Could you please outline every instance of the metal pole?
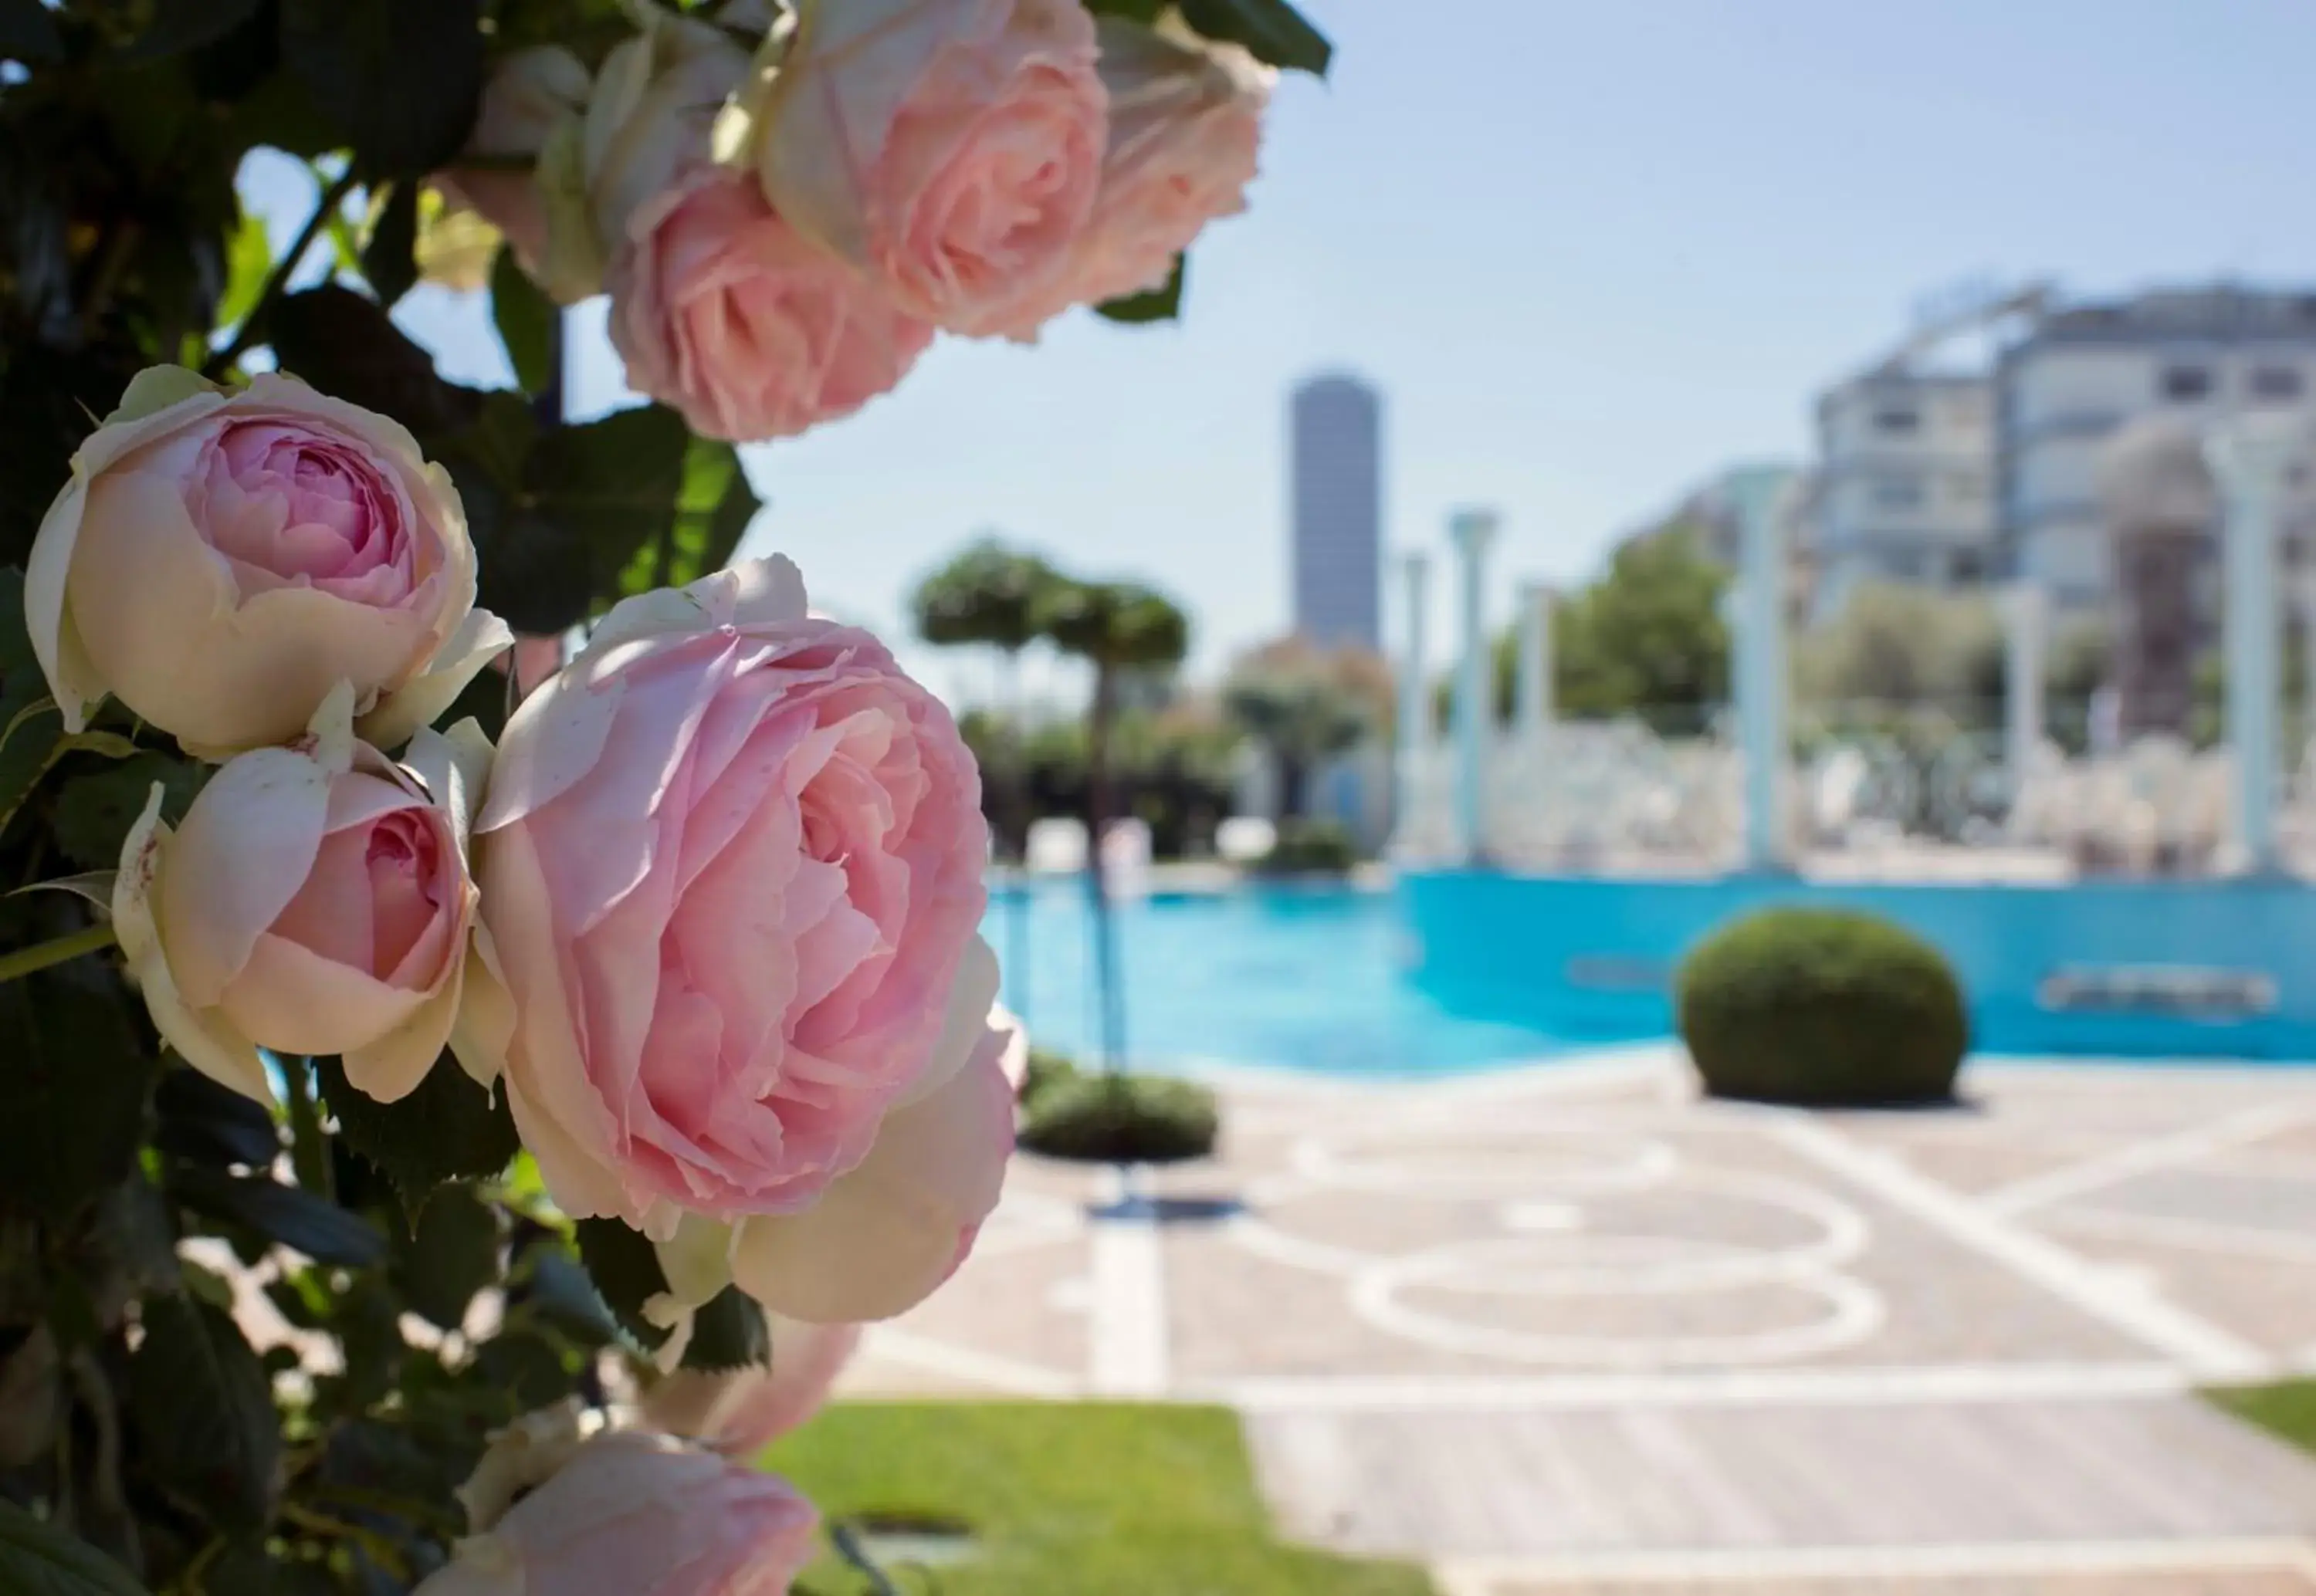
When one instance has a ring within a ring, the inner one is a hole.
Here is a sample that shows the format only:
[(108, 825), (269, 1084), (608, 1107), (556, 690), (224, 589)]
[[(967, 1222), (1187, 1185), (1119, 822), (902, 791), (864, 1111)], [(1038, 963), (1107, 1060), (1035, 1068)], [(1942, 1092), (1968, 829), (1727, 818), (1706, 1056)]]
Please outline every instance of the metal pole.
[(1462, 607), (1462, 654), (1455, 708), (1456, 747), (1456, 816), (1458, 852), (1468, 863), (1485, 854), (1486, 742), (1493, 723), (1492, 671), (1485, 626), (1485, 557), (1499, 524), (1494, 511), (1462, 510), (1451, 517), (1450, 534), (1459, 557)]
[(2219, 423), (2207, 434), (2205, 448), (2222, 500), (2223, 642), (2227, 668), (2225, 730), (2236, 762), (2235, 829), (2243, 869), (2253, 873), (2272, 870), (2276, 864), (2276, 807), (2281, 677), (2279, 647), (2282, 615), (2277, 555), (2277, 529), (2285, 474), (2303, 439), (2286, 419), (2249, 414)]

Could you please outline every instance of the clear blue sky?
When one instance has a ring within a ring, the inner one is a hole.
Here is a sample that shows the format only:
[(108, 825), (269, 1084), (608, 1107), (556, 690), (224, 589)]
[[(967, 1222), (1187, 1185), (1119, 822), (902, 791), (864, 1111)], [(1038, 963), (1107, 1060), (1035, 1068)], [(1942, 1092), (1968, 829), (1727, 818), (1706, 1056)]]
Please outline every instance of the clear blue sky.
[[(1855, 0), (1676, 0), (1581, 4), (1545, 0), (1303, 0), (1339, 47), (1331, 83), (1289, 78), (1278, 97), (1251, 213), (1215, 227), (1198, 253), (1187, 324), (1135, 332), (1073, 315), (1033, 351), (949, 341), (931, 353), (899, 393), (817, 434), (752, 451), (751, 472), (771, 504), (750, 545), (794, 554), (821, 604), (895, 628), (908, 581), (977, 528), (994, 527), (1087, 570), (1155, 579), (1195, 609), (1202, 667), (1285, 625), (1283, 396), (1297, 375), (1332, 366), (1364, 372), (1387, 393), (1387, 542), (1436, 545), (1448, 510), (1474, 501), (1504, 510), (1503, 575), (1581, 576), (1614, 536), (1725, 462), (1804, 451), (1809, 395), (1897, 336), (1921, 295), (1967, 276), (2052, 274), (2078, 294), (2222, 274), (2263, 280), (2316, 279), (2316, 132), (2309, 86), (2316, 12), (2305, 0), (1944, 0), (1908, 7)], [(402, 315), (459, 373), (502, 372), (483, 305), (425, 291)], [(592, 331), (578, 355), (581, 408), (620, 403), (615, 361)], [(300, 185), (256, 180), (252, 191), (287, 206), (286, 233), (308, 202)], [(967, 687), (958, 669), (940, 665), (936, 685)]]

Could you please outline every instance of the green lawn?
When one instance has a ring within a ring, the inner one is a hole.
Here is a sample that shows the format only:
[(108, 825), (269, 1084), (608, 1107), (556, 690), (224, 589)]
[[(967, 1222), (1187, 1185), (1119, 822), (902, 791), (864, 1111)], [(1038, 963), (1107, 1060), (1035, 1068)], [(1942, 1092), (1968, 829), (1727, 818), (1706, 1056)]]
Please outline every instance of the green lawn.
[[(833, 1521), (865, 1514), (969, 1524), (980, 1548), (972, 1559), (925, 1571), (889, 1569), (902, 1592), (948, 1596), (1432, 1596), (1422, 1572), (1408, 1565), (1356, 1562), (1282, 1545), (1273, 1538), (1234, 1414), (1218, 1408), (1094, 1404), (839, 1404), (768, 1451), (763, 1462), (799, 1485)], [(869, 1596), (873, 1586), (831, 1556), (809, 1572), (798, 1596)]]
[(2267, 1386), (2221, 1389), (2208, 1393), (2212, 1400), (2230, 1412), (2311, 1451), (2316, 1451), (2316, 1379), (2297, 1379)]

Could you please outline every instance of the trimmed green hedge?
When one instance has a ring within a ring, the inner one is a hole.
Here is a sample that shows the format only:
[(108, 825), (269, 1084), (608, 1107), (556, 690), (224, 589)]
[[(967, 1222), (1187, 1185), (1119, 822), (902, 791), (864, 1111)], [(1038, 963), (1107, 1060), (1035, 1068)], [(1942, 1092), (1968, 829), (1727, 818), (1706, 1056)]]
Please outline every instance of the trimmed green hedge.
[(1272, 847), (1255, 868), (1265, 875), (1341, 874), (1349, 873), (1358, 863), (1358, 847), (1346, 827), (1329, 820), (1293, 819), (1281, 821)]
[(1816, 1105), (1897, 1104), (1949, 1100), (1970, 1041), (1962, 989), (1942, 953), (1911, 933), (1876, 917), (1847, 910), (1790, 907), (1755, 913), (1715, 931), (1688, 956), (1679, 971), (1677, 994), (1679, 1028), (1708, 1091), (1714, 1095)]
[(1219, 1131), (1218, 1106), (1213, 1092), (1195, 1082), (1155, 1076), (1075, 1074), (1047, 1084), (1024, 1101), (1024, 1117), (1017, 1139), (1022, 1148), (1049, 1157), (1086, 1162), (1170, 1163), (1207, 1157), (1214, 1148)]
[(1080, 1077), (1081, 1072), (1070, 1056), (1050, 1050), (1033, 1046), (1029, 1051), (1026, 1068), (1017, 1095), (1017, 1102), (1027, 1107), (1053, 1086)]

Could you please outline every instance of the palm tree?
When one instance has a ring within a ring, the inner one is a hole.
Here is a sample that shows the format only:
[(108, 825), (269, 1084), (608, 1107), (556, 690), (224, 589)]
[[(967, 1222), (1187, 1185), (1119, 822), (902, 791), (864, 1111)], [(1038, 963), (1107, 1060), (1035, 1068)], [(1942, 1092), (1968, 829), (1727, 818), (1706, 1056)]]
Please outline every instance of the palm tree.
[[(1061, 579), (1039, 556), (1008, 547), (994, 536), (986, 534), (920, 581), (912, 597), (912, 608), (920, 637), (936, 646), (981, 645), (996, 649), (1002, 664), (1000, 711), (1019, 735), (1019, 654), (1038, 636), (1038, 614), (1043, 593)], [(1007, 996), (1016, 1013), (1027, 1020), (1028, 910), (1026, 890), (1007, 895)], [(1028, 799), (1019, 759), (1010, 763), (995, 807), (1018, 826), (999, 829), (1001, 838), (1010, 828), (1026, 836)]]
[(1101, 996), (1104, 1063), (1114, 1072), (1122, 1063), (1126, 1042), (1123, 995), (1118, 978), (1114, 928), (1104, 876), (1100, 842), (1110, 811), (1109, 754), (1122, 673), (1169, 669), (1181, 663), (1189, 650), (1189, 626), (1186, 614), (1167, 597), (1138, 583), (1058, 581), (1046, 590), (1034, 611), (1038, 632), (1065, 654), (1085, 660), (1093, 670), (1093, 682), (1088, 714), (1086, 813), (1088, 837), (1087, 882), (1093, 909), (1097, 972)]
[(1308, 809), (1308, 777), (1326, 759), (1357, 746), (1377, 723), (1378, 712), (1372, 692), (1359, 678), (1361, 660), (1318, 649), (1299, 638), (1290, 638), (1252, 653), (1234, 666), (1224, 687), (1225, 705), (1232, 718), (1269, 749), (1278, 771), (1281, 820), (1301, 819)]

